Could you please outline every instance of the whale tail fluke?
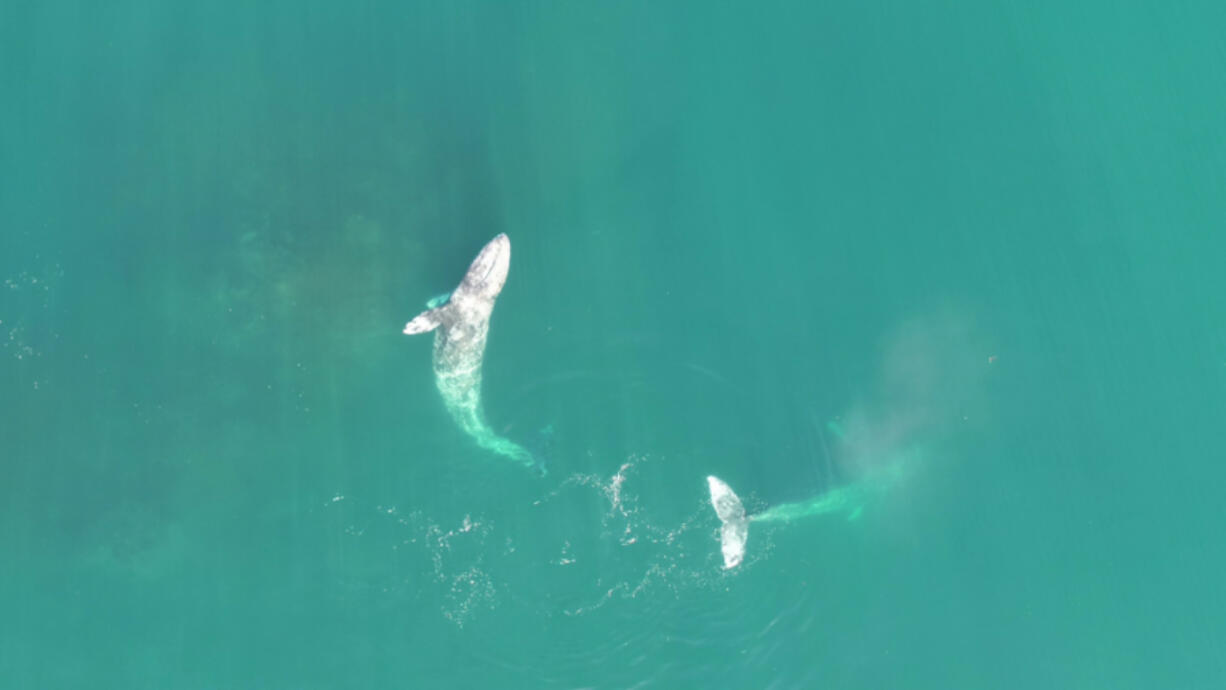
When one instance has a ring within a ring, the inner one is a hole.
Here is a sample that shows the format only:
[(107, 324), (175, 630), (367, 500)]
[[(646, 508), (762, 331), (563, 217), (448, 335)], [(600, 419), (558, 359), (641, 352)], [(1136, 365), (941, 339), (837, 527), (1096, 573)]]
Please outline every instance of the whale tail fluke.
[(711, 503), (721, 523), (721, 549), (725, 569), (735, 568), (743, 561), (749, 521), (742, 503), (739, 498), (726, 483), (714, 476), (707, 476)]

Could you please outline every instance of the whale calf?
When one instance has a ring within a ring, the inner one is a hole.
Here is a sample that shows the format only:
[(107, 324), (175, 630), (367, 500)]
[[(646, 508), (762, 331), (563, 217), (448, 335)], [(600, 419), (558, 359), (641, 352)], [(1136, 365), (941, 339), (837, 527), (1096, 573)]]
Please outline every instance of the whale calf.
[(725, 482), (714, 476), (707, 477), (711, 503), (721, 523), (721, 549), (725, 569), (735, 568), (743, 561), (748, 533), (748, 518), (742, 503), (739, 498)]
[(485, 420), (481, 399), (482, 365), (492, 310), (506, 280), (510, 262), (510, 240), (505, 234), (499, 234), (483, 247), (468, 269), (459, 285), (449, 296), (443, 295), (430, 300), (427, 309), (408, 322), (403, 332), (408, 335), (435, 331), (432, 361), (437, 387), (451, 417), (464, 432), (475, 440), (479, 446), (543, 474), (545, 468), (526, 448), (496, 433)]

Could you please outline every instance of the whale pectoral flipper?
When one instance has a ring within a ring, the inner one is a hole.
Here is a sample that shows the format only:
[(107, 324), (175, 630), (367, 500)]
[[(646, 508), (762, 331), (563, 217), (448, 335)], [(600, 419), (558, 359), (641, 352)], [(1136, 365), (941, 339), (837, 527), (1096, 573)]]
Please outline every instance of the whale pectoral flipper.
[(439, 307), (429, 309), (421, 313), (405, 325), (403, 333), (407, 335), (417, 334), (432, 331), (439, 327), (443, 321), (443, 317), (444, 311), (451, 305), (447, 304)]
[(714, 476), (707, 476), (711, 503), (721, 523), (721, 549), (725, 569), (731, 569), (740, 564), (744, 557), (749, 521), (742, 503), (739, 498), (726, 483)]
[(447, 293), (442, 293), (433, 297), (426, 302), (427, 309), (432, 309), (444, 306), (450, 301), (451, 296), (451, 292), (445, 292)]

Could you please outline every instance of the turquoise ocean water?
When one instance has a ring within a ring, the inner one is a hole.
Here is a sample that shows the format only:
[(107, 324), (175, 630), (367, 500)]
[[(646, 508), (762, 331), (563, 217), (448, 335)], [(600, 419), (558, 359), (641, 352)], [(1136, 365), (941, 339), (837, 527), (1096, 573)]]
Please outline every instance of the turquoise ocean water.
[[(1221, 535), (1226, 402), (1226, 51), (1223, 4), (1032, 3), (22, 2), (0, 5), (0, 688), (1221, 688), (1226, 681), (1226, 552)], [(451, 423), (433, 382), (430, 338), (399, 333), (430, 297), (454, 288), (478, 248), (502, 231), (514, 244), (510, 277), (492, 317), (483, 400), (493, 428), (529, 446), (547, 424), (555, 431), (545, 479), (479, 449)], [(751, 524), (745, 563), (725, 572), (705, 476), (722, 477), (763, 520)]]

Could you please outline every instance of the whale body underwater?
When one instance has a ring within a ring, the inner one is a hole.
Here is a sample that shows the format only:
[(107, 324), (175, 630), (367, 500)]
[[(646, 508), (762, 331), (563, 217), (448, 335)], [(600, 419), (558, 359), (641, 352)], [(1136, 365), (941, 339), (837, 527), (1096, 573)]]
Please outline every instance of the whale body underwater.
[(439, 307), (442, 298), (431, 299), (428, 309), (409, 321), (403, 332), (409, 335), (435, 331), (432, 360), (437, 386), (448, 412), (457, 425), (482, 448), (507, 458), (544, 475), (544, 465), (525, 447), (495, 432), (486, 421), (481, 399), (482, 366), (492, 311), (506, 281), (510, 263), (510, 240), (505, 234), (499, 234), (483, 247), (468, 269), (459, 285)]

